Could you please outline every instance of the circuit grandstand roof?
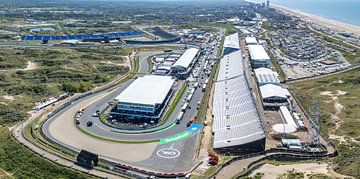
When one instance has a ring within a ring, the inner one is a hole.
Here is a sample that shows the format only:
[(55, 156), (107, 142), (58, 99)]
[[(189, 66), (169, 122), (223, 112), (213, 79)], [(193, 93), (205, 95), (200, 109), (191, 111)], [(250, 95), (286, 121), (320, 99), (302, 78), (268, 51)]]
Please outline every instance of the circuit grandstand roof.
[(225, 38), (223, 47), (225, 48), (229, 48), (240, 49), (239, 40), (238, 33), (234, 33), (234, 34), (227, 36)]
[(168, 76), (147, 75), (143, 77), (139, 77), (119, 95), (114, 99), (119, 100), (117, 101), (121, 102), (140, 104), (144, 104), (151, 105), (160, 104), (163, 102), (174, 83), (175, 79), (171, 79), (173, 78), (169, 76)]
[(274, 84), (279, 85), (280, 83), (280, 81), (278, 77), (279, 75), (275, 72), (268, 68), (265, 68), (261, 67), (263, 68), (258, 68), (254, 69), (254, 71), (257, 81), (261, 87), (261, 85), (270, 84)]
[[(222, 68), (220, 68), (219, 71), (217, 79), (217, 81), (220, 81), (233, 78), (244, 74), (243, 68), (242, 55), (241, 51), (239, 50), (224, 56), (220, 62), (220, 66), (224, 67)], [(232, 66), (236, 66), (239, 68), (232, 68)]]
[(171, 66), (173, 67), (182, 67), (187, 69), (190, 65), (198, 53), (199, 51), (199, 49), (195, 48), (189, 48), (191, 49), (187, 49), (183, 54), (176, 62), (176, 63)]
[[(221, 148), (241, 145), (261, 140), (265, 138), (265, 133), (262, 126), (261, 121), (259, 116), (246, 78), (243, 72), (244, 70), (242, 59), (241, 52), (235, 52), (225, 56), (221, 59), (219, 73), (217, 81), (215, 84), (215, 88), (213, 106), (214, 123), (213, 127), (214, 135), (214, 148)], [(226, 78), (227, 74), (229, 78)]]
[(269, 60), (270, 58), (262, 45), (248, 45), (249, 52), (250, 54), (251, 60), (258, 60), (260, 61), (265, 60)]
[(265, 84), (267, 85), (260, 86), (260, 91), (262, 98), (266, 98), (275, 97), (283, 98), (287, 99), (290, 94), (288, 90), (276, 85), (272, 84)]

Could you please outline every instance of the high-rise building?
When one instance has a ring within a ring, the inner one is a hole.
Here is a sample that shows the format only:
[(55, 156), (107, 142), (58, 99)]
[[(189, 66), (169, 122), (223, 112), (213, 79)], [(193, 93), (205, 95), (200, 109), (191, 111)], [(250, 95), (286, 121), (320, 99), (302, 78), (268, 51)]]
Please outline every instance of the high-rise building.
[(266, 4), (266, 8), (269, 9), (270, 9), (270, 2), (271, 1), (267, 0)]

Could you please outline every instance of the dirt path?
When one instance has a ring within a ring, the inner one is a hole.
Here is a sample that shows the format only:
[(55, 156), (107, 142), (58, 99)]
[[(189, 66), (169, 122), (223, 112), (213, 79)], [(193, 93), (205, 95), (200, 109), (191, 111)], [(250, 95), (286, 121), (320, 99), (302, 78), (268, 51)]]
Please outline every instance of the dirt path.
[(0, 179), (3, 178), (11, 177), (10, 178), (12, 177), (12, 174), (7, 172), (4, 170), (0, 168)]
[[(340, 136), (335, 134), (336, 132), (340, 127), (342, 120), (339, 116), (342, 111), (344, 108), (344, 107), (339, 101), (339, 96), (347, 95), (346, 94), (347, 92), (339, 90), (336, 90), (336, 93), (331, 91), (324, 91), (320, 93), (320, 95), (325, 96), (327, 96), (331, 98), (332, 99), (324, 102), (328, 103), (332, 103), (334, 104), (335, 112), (330, 114), (330, 122), (334, 123), (335, 124), (335, 128), (330, 130), (329, 133), (329, 139), (332, 139), (337, 140), (342, 144), (347, 144), (347, 140), (349, 140), (352, 142), (359, 143), (358, 141), (353, 138), (345, 138), (345, 136)], [(338, 83), (342, 83), (341, 79), (340, 81), (339, 79)]]
[(11, 72), (20, 71), (18, 70), (26, 71), (33, 70), (39, 68), (39, 65), (36, 63), (29, 60), (28, 62), (27, 60), (27, 66), (25, 68), (19, 69), (8, 69), (0, 70), (0, 72)]
[(6, 95), (1, 96), (6, 100), (8, 100), (9, 103), (15, 100), (15, 97), (14, 96)]
[(27, 63), (27, 67), (24, 69), (23, 70), (25, 71), (37, 69), (39, 67), (38, 64), (34, 63), (36, 62), (28, 61)]
[(110, 61), (100, 62), (103, 63), (112, 65), (121, 66), (125, 66), (130, 67), (131, 63), (130, 65), (130, 60), (129, 56), (122, 56), (122, 57), (124, 60), (124, 62), (120, 63), (116, 63), (112, 61), (108, 60)]

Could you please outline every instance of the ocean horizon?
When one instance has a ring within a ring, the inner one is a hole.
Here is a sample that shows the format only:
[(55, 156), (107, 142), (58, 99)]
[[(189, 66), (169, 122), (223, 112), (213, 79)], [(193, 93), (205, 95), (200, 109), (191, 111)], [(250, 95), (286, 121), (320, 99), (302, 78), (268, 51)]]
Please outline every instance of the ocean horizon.
[[(360, 26), (360, 0), (270, 0), (270, 4), (272, 3), (278, 5), (302, 12), (319, 16), (334, 20), (341, 22), (350, 24)], [(266, 2), (266, 0), (250, 0), (248, 1), (261, 3), (262, 2)]]

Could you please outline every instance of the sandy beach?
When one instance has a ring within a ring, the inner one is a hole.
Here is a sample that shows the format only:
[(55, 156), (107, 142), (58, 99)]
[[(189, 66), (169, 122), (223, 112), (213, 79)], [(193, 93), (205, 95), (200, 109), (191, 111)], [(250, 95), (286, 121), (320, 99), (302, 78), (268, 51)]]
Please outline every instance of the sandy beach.
[(349, 24), (341, 22), (323, 17), (315, 15), (302, 12), (295, 10), (282, 6), (274, 4), (271, 4), (271, 7), (282, 11), (286, 13), (294, 15), (300, 17), (306, 18), (312, 22), (318, 24), (326, 26), (333, 29), (341, 31), (345, 31), (353, 33), (358, 35), (359, 37), (360, 35), (360, 26)]

